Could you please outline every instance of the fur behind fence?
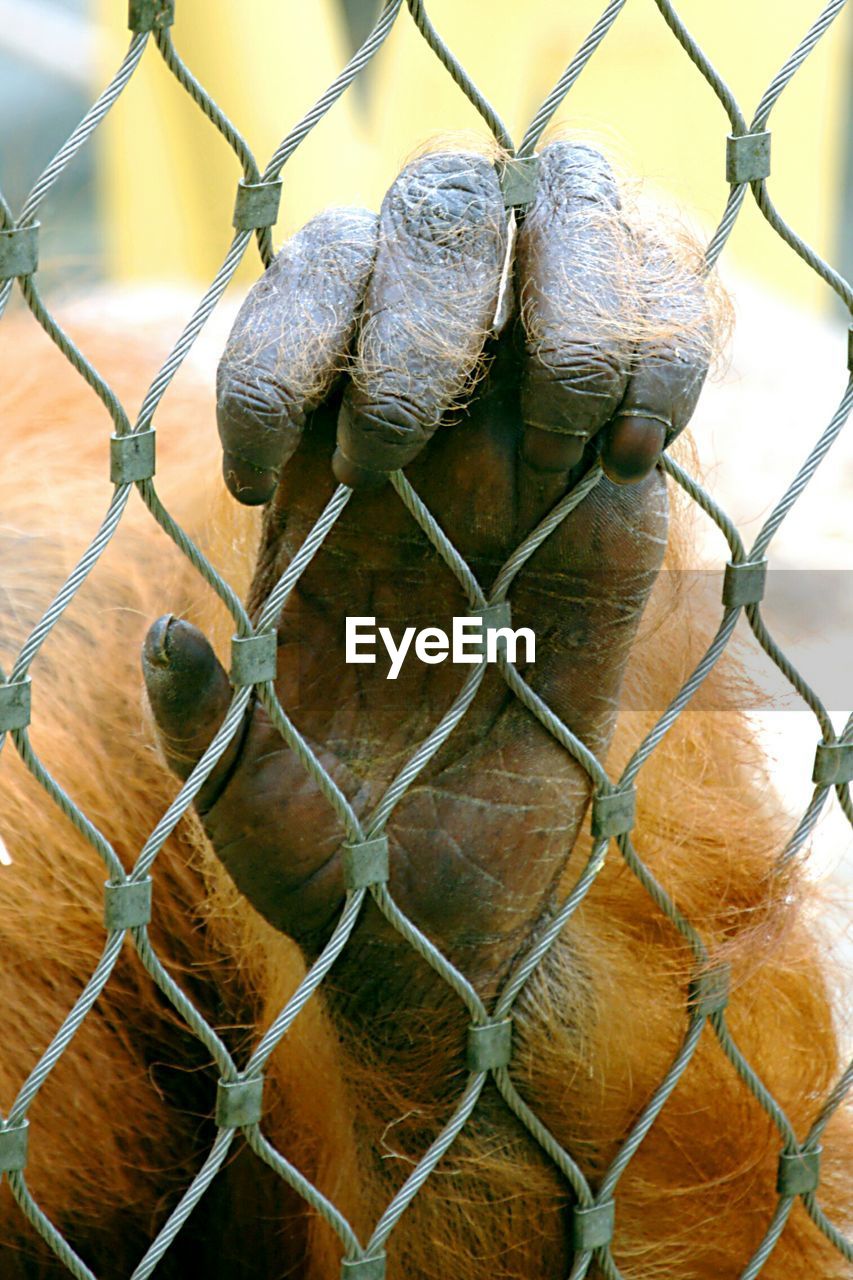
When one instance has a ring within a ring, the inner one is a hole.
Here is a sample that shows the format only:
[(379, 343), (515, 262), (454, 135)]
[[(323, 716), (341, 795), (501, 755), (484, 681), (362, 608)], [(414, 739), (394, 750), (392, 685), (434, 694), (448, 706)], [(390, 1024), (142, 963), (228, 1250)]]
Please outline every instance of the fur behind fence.
[[(787, 830), (739, 702), (735, 661), (726, 657), (709, 677), (703, 706), (684, 711), (640, 775), (637, 839), (646, 864), (734, 976), (728, 1022), (742, 1051), (803, 1137), (840, 1070), (828, 967), (818, 935), (813, 886), (794, 868), (773, 872)], [(127, 1276), (211, 1145), (214, 1080), (204, 1056), (126, 946), (125, 958), (32, 1107), (29, 1186), (42, 1207), (101, 1277)], [(592, 890), (520, 1001), (513, 1077), (525, 1098), (594, 1184), (667, 1069), (683, 1035), (691, 958), (685, 945), (614, 850)], [(43, 762), (129, 866), (177, 787), (157, 755), (140, 692), (138, 651), (148, 623), (165, 610), (182, 611), (225, 645), (231, 624), (136, 499), (100, 564), (35, 663), (33, 741)], [(779, 1135), (707, 1029), (698, 1052), (618, 1185), (615, 1255), (625, 1280), (735, 1280), (775, 1212)], [(80, 553), (110, 493), (103, 414), (75, 372), (31, 321), (20, 319), (4, 339), (16, 367), (0, 383), (5, 440), (0, 533), (0, 644), (6, 665)], [(403, 1077), (374, 1055), (352, 1060), (336, 1042), (315, 999), (271, 1061), (264, 1126), (274, 1143), (340, 1207), (363, 1237), (448, 1111), (446, 1100), (426, 1108), (424, 1080), (453, 1060), (452, 1021), (426, 1028)], [(0, 767), (3, 835), (13, 862), (0, 868), (0, 1107), (4, 1114), (102, 953), (102, 864), (32, 780), (7, 740)], [(566, 1275), (566, 1185), (487, 1088), (479, 1111), (403, 1218), (389, 1245), (389, 1276), (469, 1280)], [(304, 972), (298, 951), (243, 905), (187, 817), (156, 862), (153, 939), (168, 968), (230, 1044), (245, 1049), (279, 1009)], [(303, 1215), (295, 1195), (244, 1155), (231, 1164), (156, 1274), (179, 1275), (209, 1247), (208, 1275), (337, 1277), (340, 1246), (321, 1220)], [(253, 516), (219, 495), (212, 389), (183, 371), (158, 412), (159, 476), (169, 509), (238, 590), (248, 581), (254, 544)], [(628, 706), (653, 706), (679, 687), (703, 651), (712, 625), (677, 597), (679, 575), (663, 574), (632, 662)], [(847, 1264), (796, 1203), (780, 1243), (761, 1273), (768, 1280), (841, 1280)], [(156, 338), (96, 328), (80, 335), (83, 347), (126, 404), (137, 403), (157, 362)], [(0, 1191), (0, 1261), (9, 1280), (53, 1274), (5, 1186)], [(853, 1133), (839, 1112), (826, 1130), (819, 1201), (840, 1222)], [(623, 715), (608, 764), (611, 775), (652, 719), (636, 710)], [(669, 555), (673, 568), (692, 562), (687, 511), (677, 503)], [(566, 888), (581, 865), (581, 850), (568, 863)]]

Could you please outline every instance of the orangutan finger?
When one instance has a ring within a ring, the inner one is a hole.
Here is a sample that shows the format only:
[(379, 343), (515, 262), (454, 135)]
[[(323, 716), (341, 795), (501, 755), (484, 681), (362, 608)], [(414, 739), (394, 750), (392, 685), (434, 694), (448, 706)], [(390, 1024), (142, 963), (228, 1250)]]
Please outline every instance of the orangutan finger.
[[(187, 778), (207, 748), (226, 715), (233, 693), (228, 677), (210, 645), (201, 632), (191, 624), (167, 614), (152, 625), (143, 643), (142, 664), (147, 696), (158, 732), (160, 744), (168, 766), (182, 780)], [(203, 811), (218, 791), (223, 777), (227, 776), (239, 747), (241, 736), (238, 732), (198, 794), (196, 805)]]
[(376, 259), (365, 301), (353, 378), (344, 395), (338, 423), (337, 447), (333, 464), (337, 479), (356, 487), (381, 483), (388, 473), (406, 465), (419, 453), (450, 408), (469, 390), (495, 313), (506, 249), (507, 223), (502, 194), (493, 164), (483, 156), (463, 152), (426, 155), (406, 167), (389, 190), (381, 208)]
[(712, 327), (701, 269), (689, 267), (664, 245), (650, 241), (644, 245), (640, 284), (643, 313), (639, 325), (632, 372), (625, 394), (604, 439), (601, 456), (606, 475), (617, 483), (633, 483), (645, 476), (656, 464), (662, 452), (685, 427), (693, 414), (708, 368), (712, 342)]
[(228, 489), (242, 503), (253, 506), (271, 499), (281, 470), (298, 446), (307, 413), (319, 404), (344, 365), (375, 249), (376, 215), (357, 209), (330, 209), (314, 218), (282, 248), (269, 268), (248, 295), (239, 312), (219, 365), (217, 384), (217, 421), (224, 451), (223, 470)]
[(617, 184), (607, 161), (592, 147), (559, 141), (546, 146), (540, 155), (538, 192), (518, 232), (517, 271), (526, 347), (526, 362), (521, 391), (521, 409), (523, 421), (522, 455), (531, 466), (544, 471), (566, 471), (579, 461), (588, 440), (609, 420), (625, 392), (630, 348), (625, 323), (627, 309), (625, 264), (632, 246), (621, 216)]

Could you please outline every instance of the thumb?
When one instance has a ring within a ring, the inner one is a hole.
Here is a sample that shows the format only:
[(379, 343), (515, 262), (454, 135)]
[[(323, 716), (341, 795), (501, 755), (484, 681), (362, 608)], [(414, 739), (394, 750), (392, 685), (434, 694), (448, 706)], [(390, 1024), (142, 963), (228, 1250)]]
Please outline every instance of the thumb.
[[(205, 636), (192, 625), (171, 615), (164, 615), (150, 629), (143, 644), (142, 665), (148, 699), (158, 731), (161, 748), (170, 769), (182, 780), (189, 776), (223, 721), (233, 696), (233, 690), (225, 671)], [(197, 805), (202, 812), (208, 807), (223, 778), (227, 775), (239, 749), (242, 735), (237, 733), (199, 794)]]

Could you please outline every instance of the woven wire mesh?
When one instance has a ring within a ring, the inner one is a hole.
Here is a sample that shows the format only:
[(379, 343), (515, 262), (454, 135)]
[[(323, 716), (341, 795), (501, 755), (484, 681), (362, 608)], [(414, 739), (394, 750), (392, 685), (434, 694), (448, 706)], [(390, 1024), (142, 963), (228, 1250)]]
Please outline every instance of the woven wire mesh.
[[(184, 65), (172, 38), (173, 5), (167, 0), (134, 0), (128, 50), (110, 82), (37, 180), (16, 218), (0, 193), (0, 226), (6, 246), (31, 245), (42, 201), (129, 84), (143, 57), (160, 57), (194, 104), (228, 142), (241, 164), (246, 185), (272, 184), (309, 133), (369, 64), (396, 22), (411, 21), (510, 158), (532, 156), (543, 132), (619, 18), (625, 0), (611, 0), (530, 122), (517, 151), (506, 127), (434, 28), (422, 0), (389, 0), (365, 42), (318, 101), (285, 136), (262, 171), (238, 130)], [(525, 986), (591, 888), (612, 843), (601, 837), (568, 895), (528, 953), (518, 961), (491, 1011), (462, 973), (403, 913), (385, 884), (351, 891), (327, 945), (242, 1066), (165, 968), (150, 942), (146, 924), (108, 930), (102, 955), (82, 992), (0, 1123), (0, 1136), (25, 1126), (31, 1105), (113, 974), (127, 932), (152, 980), (209, 1053), (226, 1085), (259, 1083), (268, 1060), (347, 944), (369, 893), (388, 922), (455, 992), (477, 1027), (509, 1018)], [(812, 1128), (801, 1136), (734, 1043), (721, 1001), (714, 999), (706, 943), (647, 868), (628, 831), (613, 838), (626, 865), (692, 950), (707, 998), (686, 1003), (687, 1025), (677, 1054), (596, 1187), (520, 1096), (507, 1065), (491, 1068), (503, 1100), (571, 1185), (579, 1211), (609, 1206), (627, 1167), (685, 1072), (703, 1036), (715, 1036), (735, 1071), (777, 1129), (782, 1157), (807, 1156), (819, 1149), (821, 1134), (851, 1084), (851, 1067), (815, 1107)], [(351, 490), (340, 485), (252, 623), (234, 591), (165, 509), (152, 477), (117, 484), (97, 534), (2, 678), (10, 708), (26, 703), (31, 672), (38, 682), (38, 653), (114, 536), (135, 488), (153, 517), (229, 611), (239, 638), (274, 632), (287, 599), (350, 500)], [(253, 1151), (338, 1233), (347, 1260), (380, 1258), (393, 1229), (477, 1107), (488, 1071), (471, 1071), (450, 1119), (384, 1210), (367, 1241), (263, 1133), (263, 1118), (240, 1126), (222, 1125), (205, 1160), (133, 1273), (133, 1280), (151, 1275), (224, 1164), (239, 1130)], [(534, 691), (504, 654), (499, 664), (508, 688), (587, 772), (597, 797), (625, 793), (726, 649), (742, 610), (763, 650), (816, 716), (822, 749), (835, 749), (853, 741), (853, 721), (837, 736), (827, 709), (772, 638), (758, 603), (724, 608), (712, 645), (615, 779)], [(104, 404), (118, 438), (145, 434), (155, 422), (159, 404), (255, 237), (263, 265), (272, 255), (270, 227), (237, 227), (224, 261), (148, 390), (135, 422), (50, 312), (39, 291), (33, 263), (9, 270), (0, 290), (0, 315), (16, 282), (35, 319)], [(113, 886), (145, 886), (162, 848), (237, 733), (253, 691), (249, 685), (238, 688), (219, 731), (138, 854), (129, 875), (107, 839), (54, 780), (33, 749), (26, 724), (7, 719), (8, 734), (30, 773), (97, 852)], [(395, 807), (462, 719), (477, 695), (486, 665), (473, 669), (449, 710), (411, 756), (368, 818), (362, 820), (287, 715), (270, 680), (257, 686), (257, 695), (282, 736), (339, 817), (351, 842), (381, 836)], [(488, 593), (400, 471), (391, 478), (396, 495), (458, 581), (473, 610), (504, 601), (525, 561), (600, 480), (596, 467), (514, 551)], [(654, 0), (660, 15), (721, 104), (735, 139), (767, 132), (773, 109), (805, 60), (844, 8), (844, 0), (828, 3), (766, 90), (750, 121), (668, 0)], [(760, 564), (778, 530), (839, 435), (853, 406), (852, 377), (833, 416), (749, 549), (725, 513), (691, 476), (667, 456), (663, 468), (723, 533), (734, 565)], [(765, 177), (732, 182), (721, 220), (705, 251), (708, 271), (717, 263), (750, 192), (773, 231), (853, 310), (853, 290), (786, 224), (771, 200)], [(31, 1196), (24, 1167), (6, 1174), (20, 1209), (73, 1276), (92, 1280), (93, 1273)], [(819, 783), (782, 856), (791, 859), (808, 838), (832, 791), (853, 823), (849, 782)], [(781, 1193), (762, 1240), (740, 1273), (741, 1280), (757, 1277), (773, 1251), (797, 1197)], [(609, 1243), (575, 1252), (570, 1280), (582, 1280), (594, 1262), (607, 1278), (621, 1275)], [(821, 1209), (818, 1189), (800, 1193), (811, 1219), (845, 1258), (853, 1262), (853, 1248)]]

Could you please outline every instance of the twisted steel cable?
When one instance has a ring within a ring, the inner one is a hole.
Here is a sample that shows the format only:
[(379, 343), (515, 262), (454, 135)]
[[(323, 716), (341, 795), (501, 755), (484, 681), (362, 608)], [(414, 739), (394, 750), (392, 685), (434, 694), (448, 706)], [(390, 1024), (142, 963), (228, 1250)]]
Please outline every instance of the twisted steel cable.
[[(144, 844), (133, 869), (132, 881), (144, 876), (242, 723), (254, 696), (262, 702), (288, 746), (317, 783), (351, 840), (381, 833), (395, 806), (458, 725), (477, 695), (484, 666), (473, 671), (452, 704), (396, 777), (370, 816), (362, 821), (286, 714), (272, 683), (238, 689), (216, 736)], [(700, 1016), (687, 1009), (688, 1030), (672, 1064), (646, 1103), (595, 1194), (580, 1169), (521, 1097), (506, 1067), (493, 1074), (505, 1102), (569, 1182), (580, 1205), (588, 1207), (612, 1192), (689, 1064), (707, 1020), (738, 1075), (775, 1124), (787, 1152), (800, 1149), (787, 1116), (732, 1040), (722, 1011)], [(224, 1080), (257, 1076), (348, 943), (368, 891), (349, 894), (330, 941), (250, 1055), (242, 1075), (228, 1049), (159, 960), (144, 926), (131, 929), (130, 938), (152, 980), (214, 1059)], [(252, 1125), (243, 1130), (248, 1146), (336, 1230), (350, 1259), (376, 1256), (475, 1110), (486, 1074), (471, 1075), (451, 1119), (392, 1198), (364, 1249), (341, 1213)], [(262, 174), (242, 135), (183, 63), (166, 28), (156, 29), (153, 42), (176, 81), (234, 151), (249, 182), (277, 180), (284, 164), (382, 46), (402, 7), (402, 0), (390, 0), (365, 42), (311, 109), (284, 137)], [(317, 555), (351, 495), (342, 485), (264, 603), (254, 628), (235, 592), (166, 510), (149, 479), (136, 485), (150, 513), (229, 610), (242, 639), (274, 628), (299, 576)], [(741, 609), (729, 609), (707, 653), (634, 754), (618, 782), (613, 784), (599, 762), (505, 659), (499, 665), (508, 687), (586, 772), (602, 795), (631, 784), (726, 648)], [(536, 550), (599, 480), (591, 473), (512, 553), (487, 596), (465, 561), (400, 472), (392, 486), (476, 610), (506, 599), (513, 581)], [(783, 91), (840, 14), (845, 0), (830, 1), (767, 88), (749, 125), (735, 98), (668, 0), (655, 0), (663, 20), (723, 105), (734, 135), (763, 130)], [(853, 378), (837, 411), (747, 554), (734, 524), (697, 482), (667, 456), (661, 465), (724, 534), (734, 565), (759, 561), (841, 431), (853, 405)], [(34, 184), (16, 225), (9, 207), (0, 195), (0, 229), (30, 225), (52, 186), (98, 127), (138, 68), (149, 38), (135, 34), (116, 74)], [(77, 1000), (19, 1092), (5, 1125), (20, 1122), (111, 977), (126, 930), (107, 934), (104, 951)], [(119, 485), (93, 540), (18, 654), (8, 679), (22, 680), (110, 542), (129, 501), (130, 485)], [(607, 855), (608, 841), (598, 841), (563, 904), (520, 958), (496, 1002), (492, 1017), (507, 1016), (595, 882)], [(708, 270), (717, 262), (750, 190), (769, 225), (851, 308), (852, 288), (780, 217), (762, 180), (732, 185), (720, 224), (705, 251)], [(133, 431), (149, 429), (164, 394), (243, 259), (252, 231), (237, 230), (222, 265), (146, 394)], [(474, 987), (402, 911), (384, 885), (368, 890), (384, 916), (456, 993), (477, 1026), (488, 1020), (488, 1011)], [(134, 1272), (134, 1280), (151, 1275), (226, 1160), (236, 1130), (222, 1129), (185, 1193)], [(27, 770), (99, 855), (114, 882), (128, 882), (115, 850), (42, 765), (24, 729), (10, 734)], [(25, 301), (44, 330), (105, 406), (119, 437), (132, 427), (118, 399), (44, 305), (32, 276), (20, 279)], [(611, 0), (525, 131), (518, 155), (531, 155), (545, 128), (620, 15), (625, 0)], [(432, 25), (421, 0), (406, 0), (415, 26), (508, 154), (514, 151), (508, 129)], [(617, 841), (626, 865), (683, 939), (699, 966), (710, 960), (706, 944), (642, 861), (629, 836)], [(10, 1187), (21, 1210), (70, 1273), (82, 1280), (95, 1277), (32, 1197), (22, 1172), (10, 1173)], [(756, 604), (745, 609), (758, 641), (814, 713), (826, 743), (837, 742), (824, 706), (769, 633)], [(763, 1238), (739, 1279), (753, 1280), (771, 1256), (792, 1207), (793, 1197), (781, 1195)], [(822, 785), (816, 790), (781, 859), (790, 860), (807, 840), (831, 789)], [(803, 1147), (816, 1144), (851, 1084), (850, 1066), (818, 1111)], [(620, 1276), (610, 1245), (575, 1255), (572, 1280), (581, 1280), (593, 1263), (611, 1280)], [(853, 1258), (850, 1245), (823, 1212), (813, 1191), (800, 1197), (815, 1224), (845, 1257)], [(849, 783), (834, 788), (845, 815), (853, 822)], [(255, 231), (264, 263), (271, 259), (270, 228)], [(0, 316), (15, 282), (0, 285)], [(840, 740), (853, 738), (853, 717)]]
[(539, 107), (525, 133), (518, 151), (520, 157), (531, 156), (545, 129), (604, 39), (615, 23), (625, 5), (626, 0), (611, 0), (605, 10), (584, 41), (556, 84)]

